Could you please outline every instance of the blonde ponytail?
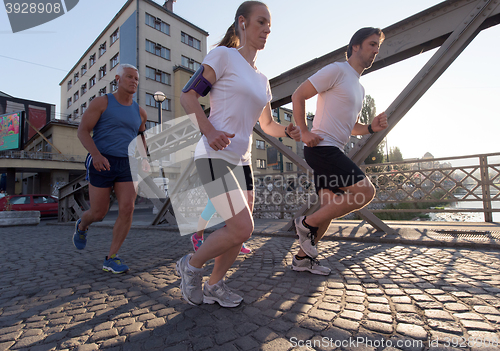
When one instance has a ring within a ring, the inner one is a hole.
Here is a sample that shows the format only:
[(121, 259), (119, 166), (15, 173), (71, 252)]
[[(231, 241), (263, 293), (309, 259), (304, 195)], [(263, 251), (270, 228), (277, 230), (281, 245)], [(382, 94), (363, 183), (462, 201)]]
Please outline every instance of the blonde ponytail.
[(241, 4), (237, 10), (235, 17), (234, 23), (229, 27), (224, 37), (216, 46), (225, 46), (231, 48), (235, 48), (239, 46), (240, 42), (240, 34), (238, 31), (238, 21), (240, 16), (242, 16), (248, 21), (254, 6), (261, 5), (268, 7), (263, 2), (257, 1), (246, 1)]
[(224, 37), (217, 45), (218, 46), (225, 46), (230, 48), (234, 48), (238, 47), (240, 42), (239, 37), (236, 32), (236, 24), (232, 24), (228, 29)]

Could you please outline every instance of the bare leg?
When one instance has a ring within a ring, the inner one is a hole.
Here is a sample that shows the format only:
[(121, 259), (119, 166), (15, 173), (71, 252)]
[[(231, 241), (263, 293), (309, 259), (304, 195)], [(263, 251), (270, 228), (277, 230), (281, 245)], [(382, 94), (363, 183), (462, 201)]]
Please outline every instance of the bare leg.
[(235, 190), (212, 199), (212, 201), (217, 211), (225, 220), (227, 226), (217, 230), (210, 235), (192, 257), (189, 264), (200, 269), (209, 259), (216, 258), (214, 269), (208, 284), (214, 284), (221, 280), (234, 262), (241, 248), (242, 243), (248, 239), (253, 231), (253, 221), (251, 209), (253, 209), (253, 192)]
[(109, 207), (110, 195), (111, 191), (111, 187), (107, 188), (100, 188), (89, 184), (90, 209), (86, 211), (82, 214), (81, 221), (79, 225), (79, 230), (87, 230), (90, 225), (95, 222), (100, 221), (105, 217), (108, 211)]
[(198, 223), (198, 227), (197, 225), (198, 230), (196, 233), (198, 237), (202, 239), (204, 235), (204, 232), (209, 222), (209, 221), (204, 220), (202, 217), (200, 217)]
[[(213, 270), (209, 280), (209, 284), (212, 285), (223, 279), (229, 269), (235, 261), (237, 256), (240, 252), (242, 243), (229, 250), (225, 253), (215, 258), (215, 262)], [(254, 199), (254, 195), (253, 191), (247, 191), (247, 195), (250, 214), (251, 215), (253, 211)]]
[(110, 258), (113, 254), (117, 254), (126, 237), (127, 236), (131, 226), (133, 217), (134, 205), (136, 194), (135, 188), (132, 182), (118, 182), (114, 184), (114, 188), (118, 203), (119, 210), (118, 217), (113, 228), (113, 237), (108, 256)]
[[(341, 188), (346, 193), (338, 195), (326, 189), (322, 189), (319, 195), (321, 203), (320, 209), (311, 215), (307, 216), (306, 221), (307, 224), (314, 227), (319, 227), (315, 240), (316, 244), (324, 235), (332, 220), (346, 215), (367, 205), (374, 198), (375, 190), (368, 178), (364, 179), (349, 187)], [(306, 255), (301, 248), (297, 255), (302, 256)]]

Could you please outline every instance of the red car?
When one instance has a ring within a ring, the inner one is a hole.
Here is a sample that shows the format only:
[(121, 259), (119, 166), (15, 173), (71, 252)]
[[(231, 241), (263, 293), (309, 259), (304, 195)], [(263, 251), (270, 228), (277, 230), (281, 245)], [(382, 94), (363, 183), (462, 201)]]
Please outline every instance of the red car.
[(14, 195), (6, 196), (0, 199), (0, 211), (5, 211), (6, 207), (10, 207), (10, 210), (15, 211), (40, 211), (41, 216), (58, 216), (58, 200), (55, 196), (40, 194), (31, 194), (29, 195)]

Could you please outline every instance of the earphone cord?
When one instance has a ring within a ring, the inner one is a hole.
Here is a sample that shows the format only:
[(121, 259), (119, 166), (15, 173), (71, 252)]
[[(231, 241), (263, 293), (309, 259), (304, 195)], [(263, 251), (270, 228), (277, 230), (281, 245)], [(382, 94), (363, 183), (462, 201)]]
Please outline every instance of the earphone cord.
[(244, 43), (245, 41), (244, 45), (237, 49), (238, 51), (242, 49), (246, 44), (246, 31), (244, 28), (244, 40), (245, 38)]

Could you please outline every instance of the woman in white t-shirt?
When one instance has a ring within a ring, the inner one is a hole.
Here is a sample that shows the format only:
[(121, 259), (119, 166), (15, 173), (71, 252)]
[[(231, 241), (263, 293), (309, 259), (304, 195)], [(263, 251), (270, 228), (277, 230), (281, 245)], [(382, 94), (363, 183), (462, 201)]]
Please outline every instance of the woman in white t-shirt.
[[(254, 226), (252, 215), (254, 201), (253, 180), (251, 164), (252, 130), (258, 120), (263, 131), (275, 137), (290, 137), (300, 142), (300, 132), (292, 123), (286, 128), (272, 120), (270, 102), (272, 97), (268, 79), (255, 66), (258, 51), (264, 49), (271, 28), (271, 15), (266, 5), (258, 1), (246, 1), (239, 6), (235, 16), (235, 20), (220, 43), (205, 58), (202, 64), (202, 75), (212, 86), (210, 93), (211, 116), (207, 119), (198, 101), (200, 95), (193, 89), (183, 93), (180, 102), (188, 114), (194, 113), (199, 127), (203, 135), (196, 148), (195, 159), (197, 169), (206, 191), (215, 208), (225, 221), (226, 226), (212, 233), (195, 253), (184, 256), (177, 263), (177, 270), (181, 277), (181, 288), (183, 296), (190, 304), (212, 303), (217, 302), (224, 307), (234, 307), (240, 304), (243, 298), (231, 291), (224, 283), (224, 276), (237, 257), (243, 243), (251, 236)], [(214, 267), (209, 280), (202, 286), (202, 267), (209, 259), (215, 259)]]

